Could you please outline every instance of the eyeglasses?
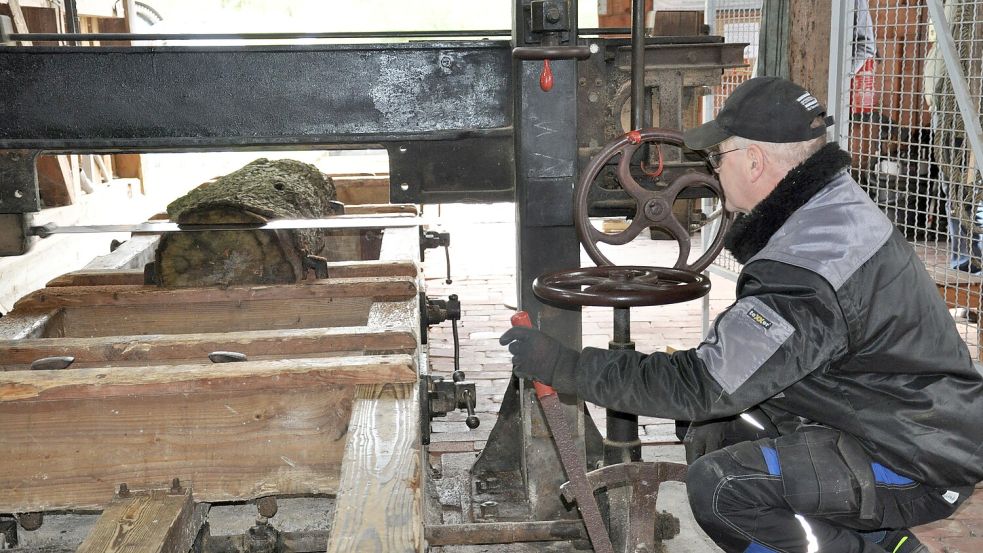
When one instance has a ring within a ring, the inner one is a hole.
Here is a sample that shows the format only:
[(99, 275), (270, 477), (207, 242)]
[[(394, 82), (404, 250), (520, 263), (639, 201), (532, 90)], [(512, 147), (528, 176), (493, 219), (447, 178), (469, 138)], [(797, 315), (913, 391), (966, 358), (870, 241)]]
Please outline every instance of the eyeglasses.
[(720, 169), (721, 165), (721, 157), (725, 154), (737, 151), (747, 149), (745, 148), (735, 148), (727, 151), (711, 153), (707, 155), (707, 160), (708, 164), (713, 172), (718, 173)]

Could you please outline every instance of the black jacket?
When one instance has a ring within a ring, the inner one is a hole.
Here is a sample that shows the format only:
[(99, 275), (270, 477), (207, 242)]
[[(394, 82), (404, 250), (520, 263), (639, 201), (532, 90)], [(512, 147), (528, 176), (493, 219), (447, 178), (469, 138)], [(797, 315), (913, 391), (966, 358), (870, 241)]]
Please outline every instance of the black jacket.
[(727, 246), (744, 266), (737, 281), (737, 301), (717, 318), (704, 342), (696, 348), (671, 354), (584, 349), (576, 370), (577, 390), (586, 400), (618, 410), (652, 416), (699, 421), (734, 415), (757, 405), (787, 434), (804, 422), (829, 426), (853, 434), (873, 459), (914, 480), (943, 488), (973, 484), (983, 479), (983, 380), (976, 368), (935, 285), (909, 244), (848, 174), (849, 155), (829, 144), (796, 168), (751, 213), (740, 218), (727, 237)]

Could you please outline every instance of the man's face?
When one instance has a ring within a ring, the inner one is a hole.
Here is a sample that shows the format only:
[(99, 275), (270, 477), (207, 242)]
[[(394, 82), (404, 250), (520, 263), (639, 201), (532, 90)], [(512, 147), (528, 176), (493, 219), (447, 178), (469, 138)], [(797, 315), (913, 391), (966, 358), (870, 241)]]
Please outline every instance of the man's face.
[(725, 210), (732, 212), (748, 213), (754, 205), (749, 196), (750, 188), (750, 180), (746, 170), (747, 160), (747, 150), (734, 148), (732, 142), (728, 140), (718, 146), (717, 151), (711, 154), (714, 168), (725, 194)]

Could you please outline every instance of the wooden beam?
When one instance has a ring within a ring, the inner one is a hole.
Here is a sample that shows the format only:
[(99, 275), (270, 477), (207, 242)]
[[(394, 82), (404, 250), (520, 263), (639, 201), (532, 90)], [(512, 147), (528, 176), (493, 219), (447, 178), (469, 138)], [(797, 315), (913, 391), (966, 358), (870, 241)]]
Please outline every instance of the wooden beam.
[(198, 528), (194, 527), (196, 522), (194, 515), (195, 508), (189, 491), (150, 490), (152, 491), (132, 492), (112, 499), (78, 549), (78, 553), (187, 553), (193, 544)]
[[(9, 6), (13, 21), (15, 31), (18, 33), (29, 33), (28, 26), (21, 7), (20, 0), (8, 0)], [(21, 45), (26, 46), (32, 46), (32, 41), (21, 41)]]
[[(418, 277), (420, 269), (415, 263), (408, 261), (370, 261), (334, 262), (327, 263), (329, 278), (394, 277), (398, 276), (409, 277)], [(88, 268), (64, 274), (48, 282), (46, 286), (51, 287), (76, 286), (143, 285), (144, 275), (143, 269), (92, 269)], [(119, 247), (125, 247), (129, 241)]]
[(421, 493), (422, 483), (417, 391), (415, 385), (387, 385), (357, 386), (334, 516), (326, 553), (365, 551), (414, 553), (422, 550), (423, 526)]
[[(270, 357), (298, 357), (341, 352), (349, 352), (357, 355), (363, 352), (396, 352), (412, 354), (417, 346), (415, 329), (409, 325), (403, 328), (382, 328), (348, 327), (274, 330), (138, 336), (115, 336), (84, 338), (45, 338), (26, 340), (0, 340), (0, 370), (24, 370), (35, 360), (46, 357), (71, 356), (76, 359), (71, 368), (83, 368), (88, 364), (100, 364), (104, 366), (161, 363), (171, 360), (198, 360), (193, 362), (204, 363), (212, 351), (236, 351), (244, 354), (251, 360)], [(220, 371), (223, 366), (215, 366), (212, 371)]]
[(336, 192), (337, 199), (346, 204), (346, 213), (350, 204), (387, 204), (390, 199), (390, 180), (389, 175), (359, 175), (357, 176), (331, 176)]
[(93, 286), (142, 286), (144, 282), (144, 271), (140, 269), (81, 269), (81, 270), (69, 272), (54, 278), (47, 283), (45, 287)]
[(825, 105), (827, 106), (831, 18), (832, 4), (829, 0), (792, 0), (789, 11), (788, 58), (790, 80), (800, 85), (810, 92)]
[(414, 279), (405, 277), (380, 278), (340, 279), (324, 279), (285, 285), (251, 286), (238, 286), (226, 288), (173, 288), (165, 289), (149, 286), (89, 286), (49, 288), (36, 291), (16, 303), (15, 309), (28, 310), (49, 309), (57, 307), (163, 305), (181, 305), (192, 310), (191, 304), (241, 302), (250, 302), (262, 300), (308, 300), (334, 298), (370, 298), (377, 301), (395, 301), (415, 296), (417, 291)]
[[(196, 501), (242, 501), (273, 494), (327, 494), (337, 492), (356, 383), (396, 381), (412, 389), (417, 377), (410, 355), (231, 363), (222, 367), (211, 365), (168, 367), (167, 371), (128, 368), (72, 369), (61, 371), (21, 371), (0, 373), (0, 441), (5, 447), (0, 462), (0, 512), (26, 512), (65, 509), (102, 509), (120, 482), (134, 489), (158, 487), (176, 477), (194, 488)], [(419, 413), (399, 411), (401, 418), (388, 421), (408, 428), (378, 427), (380, 435), (417, 433)], [(397, 450), (392, 454), (401, 459), (405, 452)], [(412, 447), (402, 440), (399, 447)]]
[[(142, 272), (145, 265), (153, 260), (154, 252), (161, 236), (153, 234), (136, 234), (127, 239), (115, 250), (107, 254), (96, 257), (83, 268), (89, 270), (112, 269), (136, 269)], [(142, 278), (133, 284), (143, 284)]]
[(378, 356), (354, 356), (323, 358), (284, 359), (218, 364), (207, 363), (168, 366), (165, 370), (157, 370), (154, 366), (136, 367), (105, 367), (85, 369), (20, 371), (0, 371), (0, 403), (6, 404), (24, 401), (78, 399), (103, 399), (119, 396), (129, 397), (145, 393), (156, 394), (182, 394), (195, 393), (205, 389), (229, 387), (238, 390), (261, 390), (269, 392), (322, 383), (352, 385), (385, 382), (415, 382), (416, 374), (415, 363), (410, 355), (397, 354)]
[(37, 172), (40, 197), (46, 207), (56, 207), (70, 205), (75, 203), (76, 191), (74, 187), (74, 181), (71, 164), (67, 156), (61, 155), (54, 156), (43, 155), (38, 157), (37, 164)]
[(0, 337), (6, 340), (17, 340), (29, 338), (38, 338), (43, 335), (46, 327), (59, 317), (60, 310), (55, 309), (44, 312), (20, 313), (10, 313), (0, 318)]
[(404, 228), (387, 228), (384, 233), (380, 252), (379, 259), (384, 260), (408, 260), (419, 261), (419, 229), (416, 227), (408, 227)]

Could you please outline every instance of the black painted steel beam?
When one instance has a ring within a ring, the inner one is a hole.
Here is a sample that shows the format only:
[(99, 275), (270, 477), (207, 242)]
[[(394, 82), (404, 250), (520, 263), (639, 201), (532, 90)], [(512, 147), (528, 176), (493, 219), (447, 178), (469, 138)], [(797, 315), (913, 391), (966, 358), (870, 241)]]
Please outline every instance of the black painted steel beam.
[(124, 48), (0, 47), (0, 149), (36, 149), (48, 151), (126, 151), (216, 149), (251, 147), (315, 147), (331, 144), (374, 144), (399, 140), (446, 140), (511, 135), (511, 61), (507, 42), (483, 41), (370, 45), (211, 47), (128, 47)]

